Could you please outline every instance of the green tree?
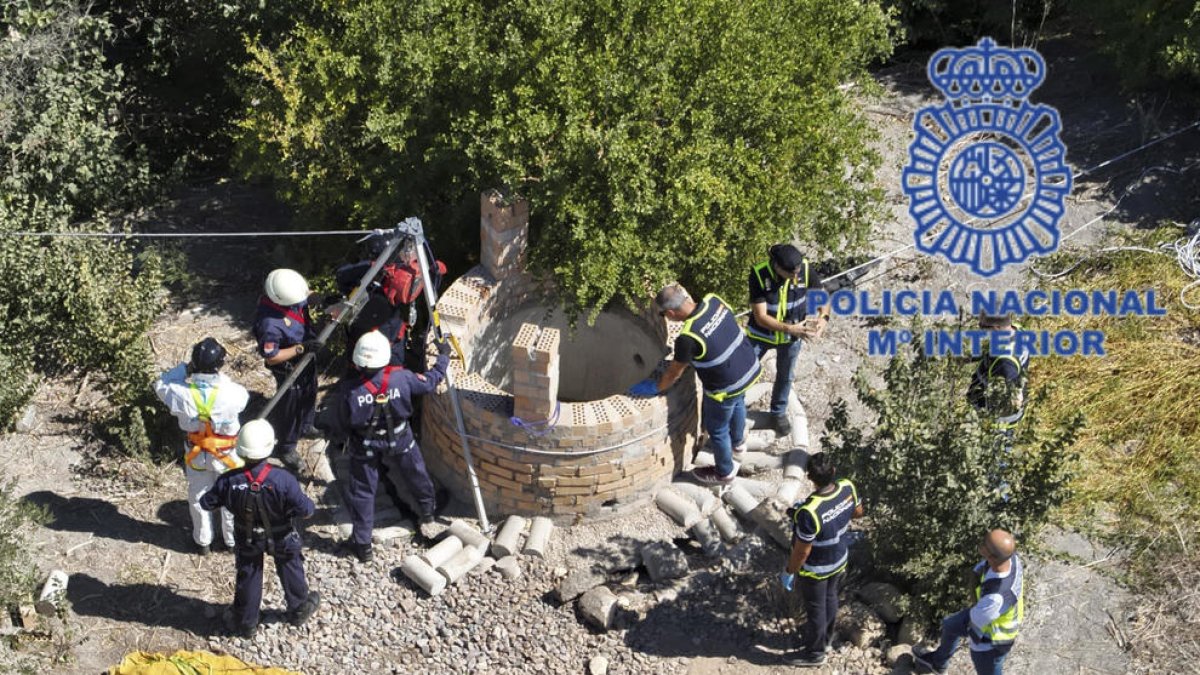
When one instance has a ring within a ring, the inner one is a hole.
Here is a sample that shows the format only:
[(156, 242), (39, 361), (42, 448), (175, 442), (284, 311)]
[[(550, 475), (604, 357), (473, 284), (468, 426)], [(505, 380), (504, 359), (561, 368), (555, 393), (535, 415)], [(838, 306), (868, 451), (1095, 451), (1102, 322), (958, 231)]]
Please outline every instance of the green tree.
[(145, 198), (150, 182), (145, 162), (120, 133), (120, 73), (106, 69), (102, 49), (113, 33), (105, 20), (83, 13), (70, 2), (44, 2), (5, 2), (0, 17), (0, 146), (5, 160), (0, 167), (0, 357), (7, 366), (0, 382), (0, 425), (6, 426), (33, 389), (37, 373), (55, 375), (74, 369), (97, 374), (91, 381), (108, 395), (108, 405), (98, 419), (128, 451), (146, 451), (145, 417), (153, 411), (148, 390), (150, 360), (146, 332), (160, 307), (161, 295), (156, 257), (144, 253), (135, 261), (134, 251), (124, 243), (91, 239), (3, 236), (16, 231), (89, 231), (108, 228), (112, 214)]
[(1200, 2), (1193, 0), (1092, 0), (1084, 2), (1077, 1), (1072, 4), (1080, 17), (1089, 21), (1101, 34), (1102, 49), (1112, 55), (1126, 85), (1137, 88), (1161, 85), (1165, 82), (1177, 81), (1190, 86), (1182, 92), (1194, 96), (1194, 85), (1200, 81)]
[(868, 145), (871, 134), (856, 105), (870, 82), (863, 67), (890, 52), (888, 15), (873, 1), (820, 0), (723, 2), (712, 0), (418, 0), (402, 3), (378, 0), (349, 4), (328, 0), (276, 48), (252, 46), (254, 82), (248, 89), (236, 150), (247, 174), (273, 178), (283, 196), (316, 222), (379, 227), (413, 214), (423, 217), (443, 250), (476, 250), (478, 193), (494, 186), (528, 197), (532, 206), (531, 261), (536, 271), (555, 278), (575, 308), (598, 308), (614, 297), (638, 298), (669, 278), (679, 278), (699, 292), (716, 291), (740, 298), (747, 268), (773, 242), (797, 237), (830, 251), (861, 243), (878, 206), (871, 179), (878, 158)]
[[(868, 421), (869, 434), (851, 420), (845, 400), (836, 403), (821, 443), (825, 451), (832, 453), (842, 471), (856, 482), (869, 516), (868, 550), (875, 570), (904, 584), (933, 617), (963, 607), (962, 572), (978, 561), (976, 546), (986, 531), (997, 526), (1011, 530), (1024, 544), (1066, 498), (1075, 453), (1071, 450), (1083, 420), (1078, 416), (1049, 431), (1038, 431), (1035, 400), (1017, 427), (1010, 454), (1002, 430), (964, 401), (970, 370), (952, 360), (927, 358), (915, 352), (901, 353), (891, 359), (883, 373), (883, 387), (872, 386), (869, 372), (861, 369), (856, 378), (857, 396), (874, 419)], [(1001, 497), (1002, 484), (1008, 498)]]

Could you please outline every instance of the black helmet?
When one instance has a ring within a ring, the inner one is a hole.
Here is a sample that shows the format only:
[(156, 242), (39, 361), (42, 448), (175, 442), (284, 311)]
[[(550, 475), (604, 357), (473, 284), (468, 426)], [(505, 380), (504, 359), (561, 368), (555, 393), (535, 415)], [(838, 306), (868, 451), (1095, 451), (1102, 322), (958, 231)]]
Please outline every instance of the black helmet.
[(193, 373), (216, 373), (223, 364), (227, 352), (222, 345), (213, 338), (207, 337), (193, 347), (190, 364)]

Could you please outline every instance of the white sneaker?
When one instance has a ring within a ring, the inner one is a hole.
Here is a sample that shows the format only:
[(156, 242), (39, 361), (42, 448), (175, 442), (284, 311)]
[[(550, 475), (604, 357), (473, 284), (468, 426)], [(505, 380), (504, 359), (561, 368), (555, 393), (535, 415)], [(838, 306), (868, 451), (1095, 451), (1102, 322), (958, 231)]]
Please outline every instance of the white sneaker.
[[(743, 442), (743, 443), (739, 445), (732, 448), (732, 455), (735, 460), (741, 459), (747, 451), (747, 443)], [(736, 476), (736, 470), (735, 473)]]

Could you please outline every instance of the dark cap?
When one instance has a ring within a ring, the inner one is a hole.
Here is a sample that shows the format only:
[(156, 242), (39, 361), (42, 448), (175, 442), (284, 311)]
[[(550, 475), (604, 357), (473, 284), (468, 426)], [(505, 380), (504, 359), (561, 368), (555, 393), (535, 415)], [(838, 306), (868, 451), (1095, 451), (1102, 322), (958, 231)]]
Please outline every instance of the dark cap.
[(789, 272), (794, 272), (803, 265), (804, 258), (800, 251), (794, 246), (790, 244), (778, 244), (770, 248), (770, 257), (773, 263), (783, 270)]
[(1011, 314), (1003, 314), (997, 315), (981, 313), (979, 317), (979, 323), (982, 328), (1007, 328), (1011, 326), (1013, 318)]

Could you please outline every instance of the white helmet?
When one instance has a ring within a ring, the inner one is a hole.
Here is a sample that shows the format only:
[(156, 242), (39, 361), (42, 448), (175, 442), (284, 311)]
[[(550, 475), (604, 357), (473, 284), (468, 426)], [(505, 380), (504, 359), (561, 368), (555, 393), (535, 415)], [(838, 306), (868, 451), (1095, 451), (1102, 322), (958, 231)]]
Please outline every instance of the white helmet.
[(308, 285), (302, 275), (291, 269), (282, 268), (271, 271), (266, 279), (264, 286), (264, 292), (271, 301), (282, 306), (290, 306), (295, 305), (305, 300), (309, 293)]
[(352, 356), (352, 362), (360, 368), (371, 369), (382, 368), (388, 364), (391, 358), (391, 344), (383, 334), (376, 330), (368, 332), (361, 336), (355, 346)]
[(237, 438), (236, 450), (239, 456), (246, 460), (261, 460), (270, 456), (276, 443), (276, 436), (273, 428), (267, 420), (257, 419), (248, 422), (242, 426)]

